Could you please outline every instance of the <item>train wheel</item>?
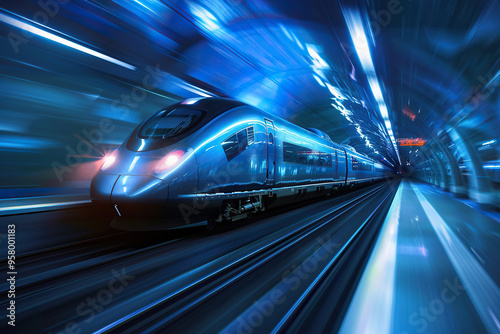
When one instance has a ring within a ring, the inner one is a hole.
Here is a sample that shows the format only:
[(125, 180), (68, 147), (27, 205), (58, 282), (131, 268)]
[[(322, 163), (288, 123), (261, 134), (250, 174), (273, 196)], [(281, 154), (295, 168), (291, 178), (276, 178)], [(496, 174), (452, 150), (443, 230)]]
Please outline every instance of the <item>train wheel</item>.
[(204, 227), (209, 231), (214, 229), (217, 224), (217, 223), (216, 219), (210, 218), (208, 219), (207, 220), (207, 225)]

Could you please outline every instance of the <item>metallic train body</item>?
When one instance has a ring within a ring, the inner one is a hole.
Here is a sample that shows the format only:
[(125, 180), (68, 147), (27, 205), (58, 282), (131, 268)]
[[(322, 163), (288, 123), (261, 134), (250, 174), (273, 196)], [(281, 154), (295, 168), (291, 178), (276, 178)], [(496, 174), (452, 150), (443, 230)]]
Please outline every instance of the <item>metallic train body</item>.
[(314, 129), (307, 130), (277, 117), (237, 101), (219, 98), (187, 100), (169, 107), (152, 116), (139, 125), (124, 143), (105, 162), (101, 169), (92, 180), (91, 197), (93, 202), (114, 209), (116, 216), (113, 226), (124, 229), (163, 229), (207, 220), (212, 223), (225, 220), (237, 220), (270, 206), (328, 194), (339, 189), (384, 178), (385, 167), (364, 156), (332, 142), (326, 134)]

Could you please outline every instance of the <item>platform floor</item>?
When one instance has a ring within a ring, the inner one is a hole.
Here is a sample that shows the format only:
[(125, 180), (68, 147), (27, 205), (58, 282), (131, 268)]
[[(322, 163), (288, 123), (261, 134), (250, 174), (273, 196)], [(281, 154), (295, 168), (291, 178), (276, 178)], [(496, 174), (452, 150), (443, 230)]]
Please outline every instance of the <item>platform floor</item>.
[(492, 217), (470, 206), (449, 194), (430, 185), (404, 179), (400, 184), (394, 200), (341, 327), (341, 333), (500, 333), (500, 264), (500, 223)]

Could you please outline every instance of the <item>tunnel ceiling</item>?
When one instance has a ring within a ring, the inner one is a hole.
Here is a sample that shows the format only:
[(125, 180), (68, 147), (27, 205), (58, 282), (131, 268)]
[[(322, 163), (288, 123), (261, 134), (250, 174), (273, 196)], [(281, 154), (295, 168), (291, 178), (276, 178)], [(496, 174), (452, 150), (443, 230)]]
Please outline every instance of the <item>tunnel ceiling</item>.
[[(180, 93), (174, 87), (180, 79), (188, 92), (233, 97), (282, 117), (304, 127), (313, 127), (325, 131), (337, 142), (350, 145), (380, 161), (384, 158), (394, 165), (398, 164), (397, 152), (406, 158), (408, 149), (395, 151), (363, 66), (353, 44), (345, 14), (353, 9), (359, 13), (370, 43), (370, 54), (388, 111), (395, 138), (420, 137), (431, 140), (446, 124), (453, 126), (459, 124), (471, 130), (485, 123), (483, 134), (485, 138), (496, 136), (488, 132), (498, 128), (498, 119), (491, 120), (491, 109), (497, 105), (498, 93), (493, 91), (486, 99), (480, 94), (486, 89), (496, 85), (500, 54), (498, 26), (499, 6), (493, 6), (494, 1), (373, 1), (367, 2), (331, 1), (243, 1), (237, 0), (183, 1), (136, 0), (132, 1), (74, 1), (58, 7), (57, 13), (49, 16), (46, 26), (82, 41), (134, 66), (135, 70), (90, 64), (96, 70), (132, 83), (140, 82), (146, 66), (153, 66), (169, 77), (160, 87), (165, 93), (178, 98), (191, 96)], [(12, 2), (1, 12), (16, 17), (32, 18), (40, 9), (38, 2)], [(39, 45), (49, 54), (44, 61), (59, 57), (67, 61), (69, 56), (55, 52), (52, 45)], [(53, 67), (64, 62), (54, 61)]]

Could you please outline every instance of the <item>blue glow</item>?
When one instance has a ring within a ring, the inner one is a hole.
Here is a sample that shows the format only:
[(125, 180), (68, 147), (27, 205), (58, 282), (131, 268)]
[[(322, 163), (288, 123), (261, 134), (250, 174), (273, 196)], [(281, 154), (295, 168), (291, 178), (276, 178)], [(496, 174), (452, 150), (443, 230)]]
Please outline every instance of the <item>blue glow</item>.
[(330, 84), (328, 83), (326, 83), (326, 85), (328, 89), (334, 97), (340, 100), (346, 100), (345, 96), (342, 94), (341, 94), (339, 90)]
[(18, 210), (33, 209), (48, 208), (64, 206), (79, 204), (83, 204), (90, 203), (90, 200), (87, 200), (83, 201), (78, 201), (60, 202), (50, 203), (38, 204), (22, 205), (14, 206), (0, 207), (0, 212), (5, 212)]
[(141, 156), (137, 156), (135, 157), (134, 157), (133, 161), (132, 161), (128, 170), (129, 174), (132, 171), (140, 157)]
[(196, 103), (202, 99), (203, 98), (189, 98), (191, 99), (187, 99), (182, 102), (181, 103), (181, 104), (186, 105), (191, 105)]
[(260, 123), (264, 125), (263, 121), (249, 119), (235, 123), (227, 127), (216, 134), (202, 143), (194, 149), (188, 149), (186, 153), (183, 157), (183, 161), (180, 162), (174, 169), (170, 170), (167, 174), (163, 175), (163, 178), (166, 177), (177, 170), (193, 155), (199, 150), (200, 150), (206, 145), (216, 139), (228, 133), (232, 129), (242, 124), (255, 124)]
[(144, 3), (144, 1), (136, 0), (133, 1), (138, 4), (142, 7), (153, 13), (155, 13), (155, 11)]
[(40, 138), (32, 138), (13, 135), (7, 135), (5, 136), (0, 136), (0, 148), (11, 149), (27, 150), (40, 149), (48, 148), (57, 146), (57, 144), (53, 141)]
[(325, 83), (316, 75), (313, 75), (313, 76), (320, 85), (320, 86), (325, 87)]
[(206, 91), (198, 87), (185, 83), (177, 83), (176, 85), (181, 88), (196, 94), (203, 97), (212, 97), (213, 95)]
[(211, 32), (212, 32), (221, 28), (221, 26), (217, 18), (209, 11), (205, 8), (201, 6), (192, 4), (194, 5), (191, 5), (191, 12), (201, 25), (202, 27)]
[(500, 289), (462, 241), (448, 225), (416, 186), (410, 181), (411, 186), (424, 210), (445, 251), (460, 279), (467, 288), (467, 292), (485, 326), (491, 334), (497, 332), (500, 328), (498, 320), (495, 316), (500, 314), (500, 305), (497, 300), (500, 300)]
[(316, 46), (311, 44), (307, 44), (306, 47), (311, 59), (313, 63), (314, 68), (319, 69), (324, 69), (329, 68), (329, 67), (325, 60), (318, 54)]
[[(136, 196), (139, 195), (144, 192), (152, 188), (153, 188), (161, 182), (165, 182), (163, 180), (159, 179), (156, 180), (156, 181), (144, 187), (133, 194), (132, 195), (132, 196)], [(126, 188), (123, 189), (126, 190)]]
[(30, 25), (21, 21), (0, 13), (0, 21), (5, 23), (16, 27), (42, 37), (85, 53), (104, 60), (115, 64), (131, 70), (136, 70), (136, 67), (111, 57), (96, 51), (63, 38), (56, 35)]
[[(367, 77), (372, 93), (379, 106), (379, 110), (388, 134), (400, 163), (401, 163), (399, 153), (394, 136), (391, 123), (390, 124), (388, 110), (384, 100), (383, 94), (379, 83), (377, 77), (371, 55), (370, 47), (366, 35), (362, 19), (358, 12), (354, 11), (345, 11), (344, 16), (359, 60)], [(370, 29), (369, 31), (370, 36), (372, 36)]]
[(138, 151), (141, 151), (144, 147), (146, 143), (146, 140), (142, 139), (141, 140), (141, 144), (139, 148), (138, 147)]
[(339, 332), (342, 333), (370, 333), (375, 327), (379, 333), (391, 333), (391, 327), (394, 293), (396, 265), (397, 243), (398, 228), (399, 224), (401, 206), (403, 183), (399, 183), (399, 187), (385, 220), (377, 241), (356, 291), (350, 305)]

